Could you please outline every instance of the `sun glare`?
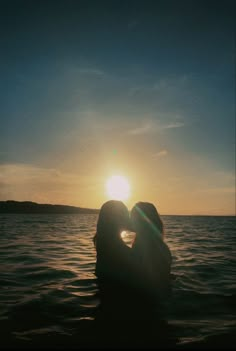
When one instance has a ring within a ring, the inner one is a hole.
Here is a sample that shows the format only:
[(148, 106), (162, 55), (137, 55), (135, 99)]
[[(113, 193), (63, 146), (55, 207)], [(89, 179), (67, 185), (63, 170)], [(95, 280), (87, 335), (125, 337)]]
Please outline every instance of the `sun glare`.
[(109, 178), (106, 184), (106, 188), (107, 194), (108, 195), (110, 199), (119, 200), (125, 200), (129, 198), (130, 194), (130, 187), (129, 183), (126, 178), (122, 176), (117, 175), (110, 178)]
[(127, 232), (126, 231), (122, 231), (121, 234), (121, 238), (123, 239), (127, 236)]

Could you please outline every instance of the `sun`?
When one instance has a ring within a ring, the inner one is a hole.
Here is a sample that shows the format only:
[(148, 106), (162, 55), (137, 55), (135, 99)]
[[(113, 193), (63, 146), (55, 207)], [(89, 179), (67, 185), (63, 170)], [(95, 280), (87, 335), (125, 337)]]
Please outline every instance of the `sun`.
[(111, 177), (110, 177), (107, 182), (106, 185), (106, 190), (107, 194), (110, 199), (119, 200), (127, 200), (130, 196), (130, 186), (128, 180), (124, 177), (119, 175), (115, 175)]

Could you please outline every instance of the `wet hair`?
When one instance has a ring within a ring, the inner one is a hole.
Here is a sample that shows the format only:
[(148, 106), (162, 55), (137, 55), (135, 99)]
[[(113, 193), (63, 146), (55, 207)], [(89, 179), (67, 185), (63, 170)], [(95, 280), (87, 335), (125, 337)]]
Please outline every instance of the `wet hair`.
[(111, 200), (104, 203), (101, 208), (99, 213), (97, 225), (97, 230), (93, 240), (96, 247), (100, 243), (104, 245), (109, 242), (113, 242), (120, 239), (120, 235), (119, 237), (121, 231), (129, 228), (130, 224), (129, 216), (129, 212), (127, 208), (123, 202), (115, 200)]
[(152, 203), (146, 202), (137, 202), (131, 211), (131, 221), (133, 228), (134, 231), (139, 232), (151, 232), (157, 235), (160, 235), (163, 240), (164, 238), (164, 226), (159, 214), (156, 208)]

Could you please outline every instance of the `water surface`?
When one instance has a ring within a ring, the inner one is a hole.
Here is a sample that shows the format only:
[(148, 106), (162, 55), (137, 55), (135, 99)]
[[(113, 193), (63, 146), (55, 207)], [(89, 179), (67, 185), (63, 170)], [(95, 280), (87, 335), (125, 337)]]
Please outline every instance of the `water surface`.
[[(61, 215), (41, 215), (5, 214), (0, 216), (0, 319), (1, 329), (13, 335), (17, 338), (31, 339), (38, 335), (42, 338), (51, 333), (58, 335), (72, 335), (79, 321), (84, 320), (93, 320), (99, 300), (96, 294), (98, 289), (96, 278), (94, 274), (96, 255), (92, 239), (96, 228), (97, 215), (71, 214)], [(171, 250), (173, 258), (172, 272), (175, 278), (173, 282), (173, 296), (167, 317), (181, 343), (203, 339), (209, 336), (236, 330), (236, 259), (236, 236), (235, 232), (236, 224), (236, 217), (163, 216), (164, 223), (166, 228), (166, 241)], [(128, 245), (132, 238), (131, 234), (125, 238)]]

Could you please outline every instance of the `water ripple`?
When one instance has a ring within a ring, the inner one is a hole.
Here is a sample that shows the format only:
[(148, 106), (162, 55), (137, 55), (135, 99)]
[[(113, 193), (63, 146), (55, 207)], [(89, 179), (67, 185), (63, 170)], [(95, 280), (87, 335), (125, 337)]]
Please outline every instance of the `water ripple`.
[[(0, 215), (0, 264), (1, 268), (0, 277), (0, 322), (2, 330), (13, 333), (16, 337), (29, 339), (52, 333), (56, 333), (70, 335), (79, 321), (91, 321), (94, 317), (96, 308), (99, 304), (97, 282), (94, 272), (96, 256), (92, 238), (95, 232), (97, 215), (71, 215)], [(166, 228), (166, 240), (171, 250), (173, 258), (173, 296), (168, 315), (169, 321), (175, 328), (182, 342), (198, 339), (219, 331), (232, 329), (232, 323), (236, 318), (236, 289), (235, 278), (236, 274), (235, 217), (215, 217), (163, 216), (164, 223)], [(129, 233), (124, 240), (129, 245), (132, 240), (133, 236)]]

